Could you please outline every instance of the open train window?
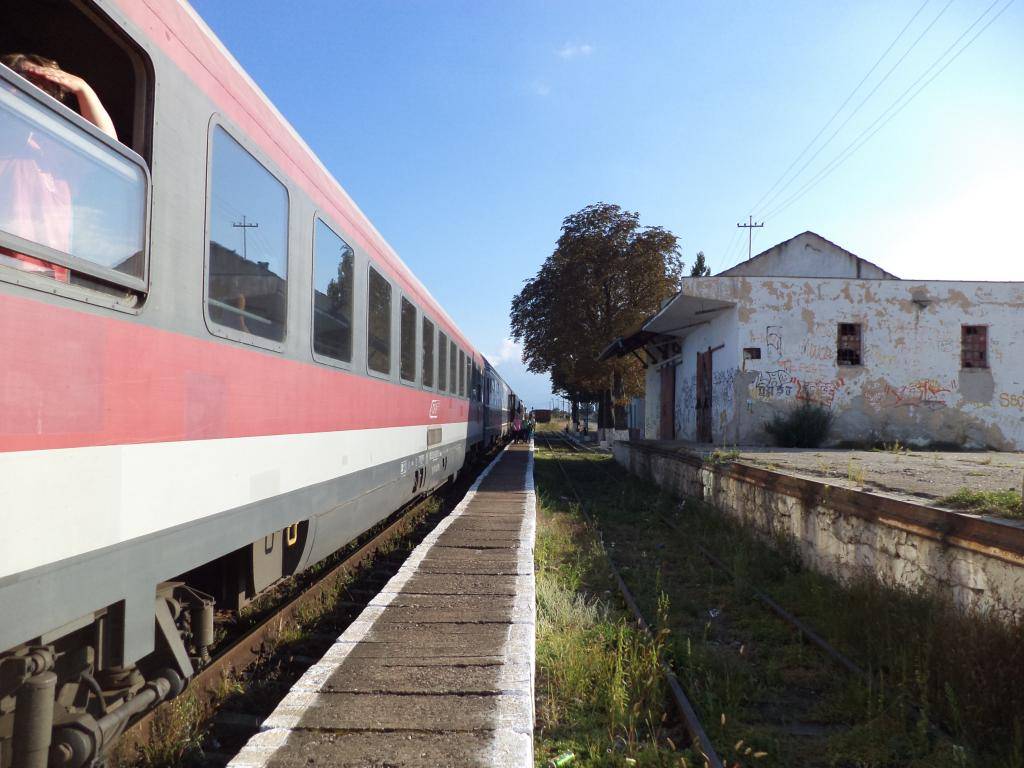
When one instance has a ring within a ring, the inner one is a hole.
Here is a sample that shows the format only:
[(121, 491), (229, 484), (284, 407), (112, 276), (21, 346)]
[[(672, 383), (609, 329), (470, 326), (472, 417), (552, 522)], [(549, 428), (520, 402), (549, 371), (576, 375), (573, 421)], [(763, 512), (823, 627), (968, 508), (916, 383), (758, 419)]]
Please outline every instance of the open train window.
[[(149, 179), (146, 161), (151, 110), (149, 61), (117, 27), (84, 1), (38, 0), (30, 4), (4, 4), (0, 14), (0, 55), (12, 68), (0, 64), (0, 191), (0, 275), (4, 279), (114, 307), (133, 307), (148, 287), (146, 241)], [(94, 92), (113, 122), (119, 142), (79, 114), (78, 97), (32, 74), (25, 66), (54, 59), (63, 71), (76, 75)]]

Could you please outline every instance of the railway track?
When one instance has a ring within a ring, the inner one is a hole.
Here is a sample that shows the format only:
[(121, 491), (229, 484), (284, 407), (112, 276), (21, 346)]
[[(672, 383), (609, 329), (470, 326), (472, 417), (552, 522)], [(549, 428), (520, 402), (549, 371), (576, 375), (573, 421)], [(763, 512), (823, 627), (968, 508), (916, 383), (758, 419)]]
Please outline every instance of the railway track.
[[(253, 626), (223, 639), (209, 662), (191, 681), (182, 696), (159, 706), (132, 725), (120, 739), (107, 764), (116, 768), (192, 765), (212, 767), (228, 762), (303, 672), (319, 658), (400, 567), (416, 544), (447, 514), (485, 464), (481, 464), (454, 484), (406, 507), (343, 553), (303, 588), (266, 611)], [(439, 496), (441, 504), (429, 508)]]

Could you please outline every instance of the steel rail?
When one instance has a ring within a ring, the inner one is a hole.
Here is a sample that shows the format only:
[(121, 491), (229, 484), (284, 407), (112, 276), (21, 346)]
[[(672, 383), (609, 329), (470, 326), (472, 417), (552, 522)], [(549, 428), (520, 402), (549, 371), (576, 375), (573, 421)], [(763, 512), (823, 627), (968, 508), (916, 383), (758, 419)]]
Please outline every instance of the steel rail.
[[(660, 660), (662, 670), (673, 696), (677, 708), (694, 743), (700, 752), (708, 768), (724, 768), (723, 764), (676, 676), (668, 662)], [(555, 461), (569, 485), (579, 505), (582, 516), (588, 525), (597, 532), (600, 545), (625, 603), (643, 631), (653, 638), (652, 631), (629, 588), (625, 583), (609, 552), (605, 546), (598, 527), (586, 509), (586, 505), (576, 487), (556, 453), (551, 451)], [(551, 446), (550, 437), (544, 436), (550, 450)], [(565, 441), (574, 450), (578, 450), (571, 442)]]

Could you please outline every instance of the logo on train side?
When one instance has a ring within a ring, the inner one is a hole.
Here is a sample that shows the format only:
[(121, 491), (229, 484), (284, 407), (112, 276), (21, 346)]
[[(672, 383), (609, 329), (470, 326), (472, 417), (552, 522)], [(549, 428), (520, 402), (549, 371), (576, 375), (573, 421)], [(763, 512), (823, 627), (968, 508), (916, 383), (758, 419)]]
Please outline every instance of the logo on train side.
[(437, 419), (439, 415), (441, 401), (436, 399), (431, 401), (429, 412), (429, 419)]

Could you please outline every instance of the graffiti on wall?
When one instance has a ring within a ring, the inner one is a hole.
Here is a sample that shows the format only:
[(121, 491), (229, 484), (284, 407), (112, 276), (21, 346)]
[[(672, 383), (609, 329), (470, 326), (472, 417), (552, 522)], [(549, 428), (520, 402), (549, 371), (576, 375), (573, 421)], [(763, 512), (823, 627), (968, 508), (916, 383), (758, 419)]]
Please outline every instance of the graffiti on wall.
[(831, 408), (837, 393), (845, 384), (844, 379), (839, 378), (832, 380), (817, 380), (811, 381), (797, 379), (797, 399)]
[(932, 379), (925, 378), (916, 380), (901, 386), (894, 386), (886, 383), (879, 389), (866, 395), (868, 402), (877, 408), (905, 407), (915, 406), (933, 410), (948, 407), (948, 397), (956, 390), (956, 382), (945, 383)]
[(767, 359), (775, 361), (780, 360), (783, 354), (783, 346), (782, 327), (770, 325), (766, 327), (766, 337)]
[(819, 404), (831, 408), (836, 395), (845, 384), (843, 378), (810, 380), (800, 379), (784, 369), (760, 372), (752, 385), (753, 395), (761, 400), (796, 399)]
[(759, 372), (752, 386), (756, 397), (762, 400), (785, 399), (795, 397), (798, 387), (796, 380), (788, 371), (782, 369), (778, 370)]
[(714, 371), (712, 378), (712, 401), (713, 407), (723, 406), (727, 409), (733, 407), (734, 397), (734, 382), (739, 369), (734, 367), (723, 371)]
[(836, 349), (827, 345), (816, 344), (805, 338), (802, 344), (801, 350), (804, 356), (815, 360), (826, 361), (830, 361), (836, 359)]
[(1024, 411), (1024, 394), (1013, 394), (1004, 392), (1000, 394), (999, 399), (1000, 406), (1006, 408), (1016, 408)]

